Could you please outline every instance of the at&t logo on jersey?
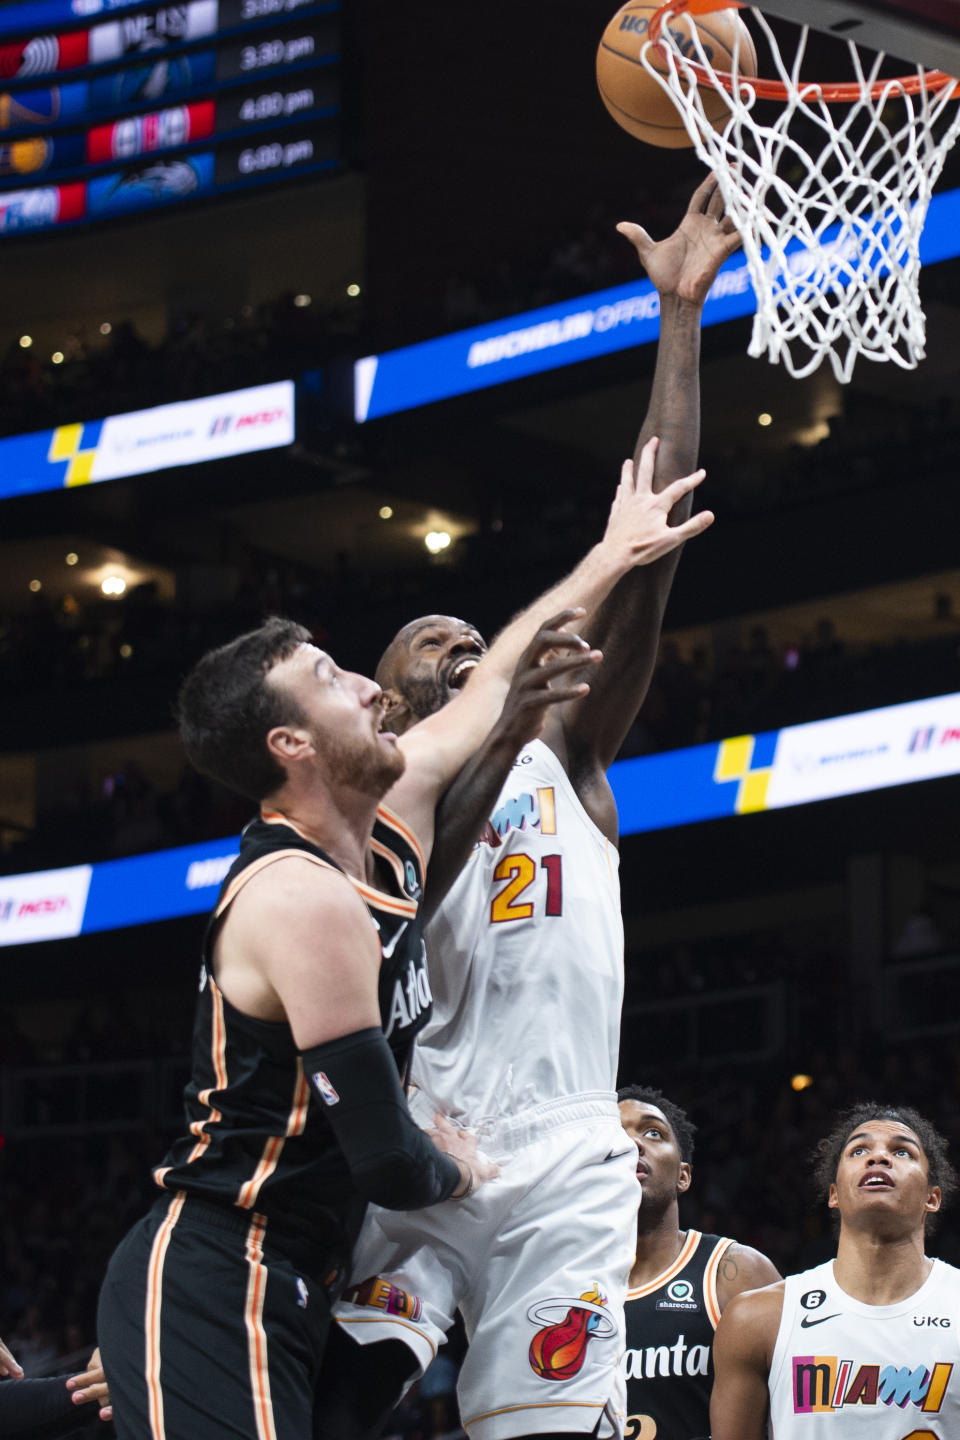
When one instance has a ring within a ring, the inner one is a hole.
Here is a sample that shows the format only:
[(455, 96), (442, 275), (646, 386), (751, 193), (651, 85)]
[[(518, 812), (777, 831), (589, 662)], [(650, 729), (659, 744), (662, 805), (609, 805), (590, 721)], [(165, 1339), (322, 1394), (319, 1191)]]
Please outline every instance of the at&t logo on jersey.
[(848, 1406), (896, 1406), (903, 1409), (910, 1403), (923, 1413), (940, 1412), (954, 1366), (949, 1363), (920, 1364), (914, 1367), (872, 1364), (860, 1364), (833, 1356), (794, 1356), (793, 1361), (793, 1408), (795, 1414), (824, 1413), (840, 1410)]
[(534, 1336), (529, 1349), (529, 1361), (534, 1373), (542, 1379), (563, 1381), (576, 1377), (583, 1365), (590, 1339), (611, 1339), (618, 1333), (616, 1325), (606, 1308), (606, 1299), (596, 1286), (578, 1297), (553, 1297), (539, 1302), (528, 1310), (528, 1320), (543, 1327)]

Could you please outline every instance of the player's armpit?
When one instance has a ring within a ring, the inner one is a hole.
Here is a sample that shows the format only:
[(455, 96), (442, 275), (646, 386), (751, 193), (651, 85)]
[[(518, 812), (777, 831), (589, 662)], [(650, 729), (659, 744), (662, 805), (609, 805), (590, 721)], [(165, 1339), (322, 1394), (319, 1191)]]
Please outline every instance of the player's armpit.
[(714, 1341), (713, 1354), (715, 1376), (710, 1405), (711, 1440), (765, 1440), (769, 1404), (768, 1381), (773, 1348), (782, 1310), (783, 1291), (781, 1284), (735, 1296), (721, 1318)]
[[(238, 1008), (265, 1018), (286, 1018), (301, 1050), (380, 1023), (377, 987), (380, 955), (377, 932), (368, 911), (349, 879), (341, 871), (316, 865), (303, 857), (289, 856), (270, 865), (250, 880), (233, 902), (216, 947), (216, 977), (227, 999)], [(271, 1000), (281, 1014), (267, 1013)]]

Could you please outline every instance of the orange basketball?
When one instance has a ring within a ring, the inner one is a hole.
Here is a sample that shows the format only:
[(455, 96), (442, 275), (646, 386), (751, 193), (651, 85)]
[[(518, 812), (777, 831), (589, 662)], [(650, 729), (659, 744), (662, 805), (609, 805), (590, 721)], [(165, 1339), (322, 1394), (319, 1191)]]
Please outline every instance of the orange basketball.
[[(663, 148), (690, 148), (692, 143), (672, 98), (644, 67), (641, 56), (650, 20), (659, 5), (629, 0), (608, 23), (598, 48), (596, 66), (598, 87), (605, 106), (620, 126), (636, 138)], [(697, 16), (696, 27), (707, 56), (716, 69), (732, 70), (735, 44), (739, 33), (739, 74), (750, 77), (757, 75), (757, 55), (750, 33), (735, 10), (723, 9)], [(697, 54), (693, 38), (694, 17), (684, 13), (671, 18), (670, 29), (689, 58), (696, 60)], [(723, 98), (711, 88), (701, 87), (704, 110), (713, 125), (722, 127), (731, 113)], [(648, 57), (656, 69), (662, 72), (666, 69), (659, 55), (652, 50)]]

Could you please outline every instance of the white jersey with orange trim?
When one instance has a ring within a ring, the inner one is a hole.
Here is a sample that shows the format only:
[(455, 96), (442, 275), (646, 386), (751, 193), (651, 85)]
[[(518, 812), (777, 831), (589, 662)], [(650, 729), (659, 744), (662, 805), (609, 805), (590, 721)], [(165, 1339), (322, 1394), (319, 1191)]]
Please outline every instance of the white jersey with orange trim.
[(835, 1281), (833, 1261), (785, 1279), (783, 1307), (769, 1379), (772, 1435), (778, 1440), (907, 1440), (956, 1440), (960, 1433), (960, 1270), (935, 1259), (925, 1283), (911, 1296), (890, 1306), (867, 1305), (846, 1294)]
[[(587, 816), (558, 758), (538, 740), (520, 751), (482, 840), (429, 928), (426, 946), (435, 1010), (413, 1049), (411, 1111), (427, 1126), (438, 1109), (473, 1129), (501, 1174), (470, 1198), (408, 1213), (370, 1208), (355, 1252), (351, 1287), (334, 1309), (337, 1322), (362, 1347), (399, 1339), (412, 1351), (421, 1369), (429, 1364), (460, 1309), (470, 1345), (457, 1387), (461, 1414), (471, 1440), (505, 1440), (520, 1434), (584, 1433), (611, 1440), (623, 1433), (623, 1301), (633, 1256), (639, 1190), (635, 1147), (621, 1128), (615, 1093), (624, 968), (617, 852)], [(372, 1355), (370, 1385), (377, 1385), (376, 1355)]]
[(537, 739), (520, 751), (481, 840), (427, 930), (426, 941), (434, 1004), (432, 1021), (418, 1036), (411, 1075), (429, 1106), (477, 1129), (563, 1097), (611, 1092), (615, 1089), (623, 986), (623, 931), (620, 907), (617, 851), (589, 818), (557, 756)]

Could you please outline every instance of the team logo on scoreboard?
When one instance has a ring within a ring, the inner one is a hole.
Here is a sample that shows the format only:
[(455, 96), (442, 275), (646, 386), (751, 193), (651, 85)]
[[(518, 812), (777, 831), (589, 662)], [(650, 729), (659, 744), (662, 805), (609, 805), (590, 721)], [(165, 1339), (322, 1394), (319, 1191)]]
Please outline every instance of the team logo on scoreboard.
[(577, 1297), (552, 1297), (538, 1302), (528, 1310), (527, 1319), (543, 1327), (534, 1336), (529, 1347), (529, 1362), (535, 1374), (541, 1379), (564, 1381), (574, 1378), (582, 1368), (590, 1339), (611, 1339), (617, 1335), (617, 1326), (606, 1308), (607, 1301), (595, 1283), (592, 1290)]

